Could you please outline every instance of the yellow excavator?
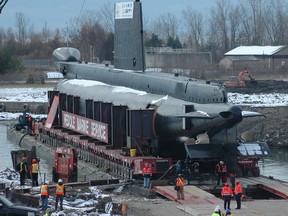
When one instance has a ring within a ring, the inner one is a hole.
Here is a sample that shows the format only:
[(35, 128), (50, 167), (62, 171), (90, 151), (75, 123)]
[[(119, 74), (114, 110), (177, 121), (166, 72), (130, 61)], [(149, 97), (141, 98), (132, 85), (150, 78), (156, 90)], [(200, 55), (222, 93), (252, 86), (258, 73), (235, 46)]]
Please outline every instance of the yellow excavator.
[(257, 85), (257, 81), (255, 79), (251, 74), (249, 70), (243, 70), (245, 71), (240, 71), (237, 76), (230, 76), (228, 81), (224, 82), (224, 85), (227, 87), (245, 87), (246, 85), (245, 81), (245, 77), (248, 77), (250, 80), (249, 85)]

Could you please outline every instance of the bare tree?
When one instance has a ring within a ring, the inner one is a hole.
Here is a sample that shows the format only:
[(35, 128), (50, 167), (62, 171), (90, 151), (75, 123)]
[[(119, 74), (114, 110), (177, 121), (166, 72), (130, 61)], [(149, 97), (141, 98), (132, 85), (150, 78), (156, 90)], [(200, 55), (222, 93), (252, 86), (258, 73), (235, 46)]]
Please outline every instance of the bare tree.
[(232, 6), (228, 16), (228, 21), (230, 28), (229, 27), (230, 35), (230, 49), (235, 47), (237, 44), (237, 39), (238, 33), (240, 29), (240, 21), (239, 16), (240, 18), (239, 6), (235, 6), (235, 7)]
[(44, 43), (48, 43), (51, 38), (52, 34), (49, 28), (48, 27), (47, 22), (45, 22), (42, 28), (41, 32), (42, 36), (42, 40)]
[(241, 17), (243, 27), (241, 35), (241, 37), (245, 37), (246, 42), (247, 41), (248, 45), (262, 45), (263, 43), (265, 33), (264, 20), (265, 20), (263, 12), (263, 6), (264, 8), (263, 0), (239, 0), (239, 2), (241, 10), (241, 14), (240, 19)]
[(16, 34), (16, 38), (20, 45), (24, 46), (28, 41), (29, 35), (29, 21), (22, 12), (16, 12), (16, 30), (17, 28)]
[(155, 35), (157, 35), (163, 40), (167, 41), (169, 37), (174, 38), (178, 35), (178, 22), (176, 16), (170, 13), (166, 13), (168, 14), (162, 15), (152, 24), (152, 30)]
[(101, 7), (99, 12), (100, 14), (100, 22), (105, 29), (106, 31), (110, 32), (114, 32), (114, 6), (113, 4), (108, 2), (103, 5), (103, 7)]
[(186, 20), (186, 24), (188, 31), (188, 36), (190, 39), (191, 43), (190, 47), (193, 48), (195, 48), (196, 51), (201, 51), (203, 47), (205, 42), (204, 39), (205, 38), (204, 31), (204, 19), (203, 14), (200, 13), (194, 10), (193, 10), (191, 6), (188, 6), (185, 10), (184, 8), (183, 15), (185, 22)]
[(266, 30), (265, 39), (264, 43), (277, 45), (278, 44), (287, 44), (288, 40), (288, 31), (286, 27), (288, 23), (288, 9), (287, 4), (283, 1), (280, 0), (276, 1), (271, 1), (270, 4), (267, 4), (264, 12), (265, 16), (264, 24)]
[(216, 2), (216, 6), (211, 9), (211, 18), (210, 23), (214, 23), (216, 27), (214, 34), (218, 34), (218, 43), (222, 52), (225, 52), (229, 50), (230, 41), (228, 33), (229, 31), (228, 23), (230, 11), (231, 11), (231, 4), (229, 0), (219, 0)]

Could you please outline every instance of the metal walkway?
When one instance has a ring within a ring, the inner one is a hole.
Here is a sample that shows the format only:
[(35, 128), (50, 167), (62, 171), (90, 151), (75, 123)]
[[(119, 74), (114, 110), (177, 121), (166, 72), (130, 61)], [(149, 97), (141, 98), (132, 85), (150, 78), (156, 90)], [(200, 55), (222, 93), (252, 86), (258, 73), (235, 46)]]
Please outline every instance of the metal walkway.
[(246, 188), (250, 186), (256, 186), (263, 189), (280, 197), (284, 199), (288, 199), (288, 183), (274, 179), (273, 179), (266, 177), (250, 177), (246, 178), (239, 178), (240, 182), (241, 182), (243, 187)]
[[(207, 192), (195, 186), (188, 185), (184, 187), (184, 200), (177, 200), (178, 203), (183, 204), (210, 204), (217, 205), (223, 203), (223, 201), (222, 200)], [(155, 186), (154, 188), (153, 186), (153, 191), (171, 200), (176, 201), (177, 197), (177, 194), (175, 190), (174, 191), (174, 186)]]

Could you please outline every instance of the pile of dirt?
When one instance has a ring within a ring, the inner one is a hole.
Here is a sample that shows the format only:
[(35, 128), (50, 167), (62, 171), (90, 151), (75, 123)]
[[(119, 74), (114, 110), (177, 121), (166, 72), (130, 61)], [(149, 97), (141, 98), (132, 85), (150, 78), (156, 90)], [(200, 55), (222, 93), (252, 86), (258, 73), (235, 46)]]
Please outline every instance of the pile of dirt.
[(248, 83), (247, 82), (246, 87), (226, 87), (226, 90), (229, 92), (245, 94), (249, 94), (274, 93), (281, 93), (288, 94), (288, 83), (287, 81), (279, 80), (260, 80), (256, 82), (258, 83), (248, 85), (250, 84)]

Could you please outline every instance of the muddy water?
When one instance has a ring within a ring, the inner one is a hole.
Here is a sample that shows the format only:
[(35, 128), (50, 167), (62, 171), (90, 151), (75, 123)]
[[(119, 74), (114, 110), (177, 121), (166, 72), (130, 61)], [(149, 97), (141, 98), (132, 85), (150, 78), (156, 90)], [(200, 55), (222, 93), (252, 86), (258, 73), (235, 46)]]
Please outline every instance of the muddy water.
[[(8, 139), (7, 137), (7, 133), (8, 127), (5, 122), (0, 122), (0, 143), (1, 147), (0, 156), (1, 161), (0, 164), (0, 171), (4, 170), (7, 168), (13, 168), (13, 166), (10, 152), (13, 150), (20, 150), (19, 143), (18, 143), (14, 140)], [(51, 181), (52, 179), (52, 173), (51, 168), (49, 168), (45, 160), (41, 159), (40, 160), (39, 164), (40, 168), (39, 182), (47, 181)]]

